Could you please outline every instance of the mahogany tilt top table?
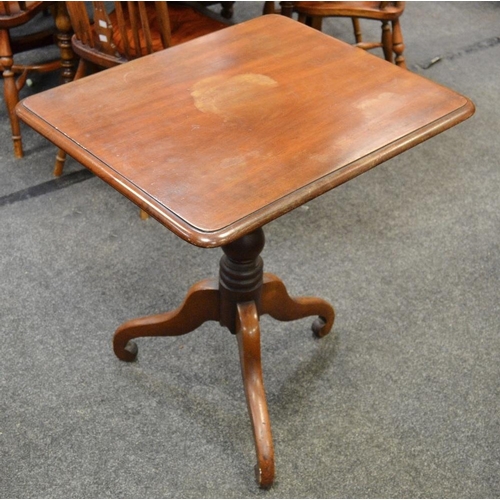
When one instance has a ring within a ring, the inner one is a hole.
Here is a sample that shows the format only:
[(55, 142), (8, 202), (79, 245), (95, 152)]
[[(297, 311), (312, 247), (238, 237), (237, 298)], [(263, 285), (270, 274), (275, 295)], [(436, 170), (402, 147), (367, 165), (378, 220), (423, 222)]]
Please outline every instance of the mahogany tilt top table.
[(121, 360), (133, 361), (138, 351), (132, 339), (147, 336), (168, 336), (186, 334), (208, 320), (218, 321), (237, 336), (245, 391), (257, 452), (257, 478), (260, 485), (268, 488), (274, 480), (274, 452), (261, 369), (259, 317), (265, 313), (284, 321), (315, 315), (313, 330), (320, 337), (330, 332), (335, 315), (330, 304), (319, 298), (291, 298), (279, 278), (264, 272), (260, 253), (264, 245), (263, 225), (274, 219), (471, 116), (475, 108), (468, 99), (448, 89), (284, 17), (271, 15), (258, 18), (23, 100), (16, 109), (20, 117), (184, 240), (201, 247), (223, 247), (219, 278), (205, 280), (193, 286), (180, 307), (171, 312), (129, 321), (118, 328), (114, 338), (114, 351)]

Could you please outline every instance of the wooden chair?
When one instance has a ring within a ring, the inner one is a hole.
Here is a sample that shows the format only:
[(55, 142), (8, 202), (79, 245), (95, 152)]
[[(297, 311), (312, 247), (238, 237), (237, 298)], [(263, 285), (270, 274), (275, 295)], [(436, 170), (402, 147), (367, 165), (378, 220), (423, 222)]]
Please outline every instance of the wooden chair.
[(220, 4), (221, 6), (221, 10), (220, 14), (223, 18), (227, 19), (231, 19), (233, 17), (234, 11), (234, 6), (235, 2), (223, 1), (223, 2), (201, 1), (196, 3), (205, 6), (209, 7), (208, 6), (216, 4)]
[[(93, 22), (90, 21), (86, 7), (86, 2), (66, 2), (74, 33), (72, 40), (73, 51), (80, 57), (80, 62), (74, 79), (80, 78), (86, 74), (90, 65), (103, 69), (119, 65), (140, 57), (168, 48), (209, 33), (225, 28), (227, 24), (207, 10), (200, 6), (175, 2), (170, 3), (158, 1), (152, 2), (139, 1), (131, 2), (114, 2), (114, 9), (109, 14), (104, 6), (110, 2), (93, 1)], [(67, 154), (60, 148), (56, 158), (54, 175), (61, 175)]]
[[(0, 70), (3, 76), (4, 84), (4, 97), (11, 124), (14, 153), (17, 158), (23, 157), (23, 151), (19, 121), (14, 110), (19, 100), (19, 92), (27, 82), (28, 73), (32, 71), (47, 72), (62, 68), (61, 59), (50, 62), (20, 65), (15, 63), (14, 56), (22, 52), (56, 43), (60, 46), (62, 57), (65, 53), (64, 59), (71, 65), (72, 53), (68, 56), (61, 43), (65, 35), (61, 36), (62, 31), (67, 32), (70, 28), (64, 25), (65, 7), (57, 2), (44, 2), (40, 1), (24, 2), (0, 1)], [(55, 25), (51, 28), (32, 32), (26, 35), (17, 37), (11, 36), (10, 30), (30, 23), (41, 12), (51, 7), (58, 30)]]
[[(405, 2), (372, 2), (328, 1), (302, 2), (281, 2), (281, 14), (291, 17), (294, 12), (298, 14), (298, 20), (315, 28), (321, 30), (323, 17), (351, 17), (356, 41), (355, 46), (367, 50), (382, 47), (386, 61), (394, 63), (402, 68), (406, 68), (405, 60), (403, 55), (404, 45), (399, 19), (404, 10)], [(382, 24), (382, 32), (381, 41), (369, 42), (363, 42), (359, 19), (379, 20)], [(275, 2), (265, 2), (264, 14), (275, 12)]]

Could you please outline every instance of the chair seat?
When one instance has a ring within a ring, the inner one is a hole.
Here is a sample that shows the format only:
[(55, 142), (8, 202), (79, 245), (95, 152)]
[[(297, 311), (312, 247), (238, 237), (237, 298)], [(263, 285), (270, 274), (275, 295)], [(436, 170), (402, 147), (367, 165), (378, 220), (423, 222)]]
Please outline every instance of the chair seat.
[[(171, 36), (172, 45), (176, 45), (219, 30), (228, 27), (224, 23), (203, 14), (192, 7), (171, 2), (168, 7), (170, 20)], [(157, 18), (157, 12), (153, 3), (146, 2), (146, 6), (149, 24), (151, 28), (153, 51), (156, 52), (164, 48), (160, 34), (161, 30)], [(123, 53), (125, 50), (122, 38), (118, 27), (117, 16), (114, 10), (109, 16), (113, 29), (113, 40), (119, 52)], [(134, 39), (131, 28), (127, 32), (128, 41), (132, 51), (136, 51)], [(135, 57), (145, 56), (148, 52), (143, 47), (140, 54), (134, 53)], [(128, 11), (124, 12), (127, 24), (130, 25), (128, 17)]]
[(211, 18), (191, 7), (180, 5), (172, 1), (169, 5), (169, 12), (171, 24), (172, 43), (175, 45), (182, 43), (227, 27), (227, 24)]
[(294, 2), (294, 11), (310, 16), (317, 16), (326, 17), (330, 16), (341, 17), (352, 17), (352, 16), (383, 20), (391, 20), (401, 15), (405, 7), (398, 7), (389, 5), (383, 9), (380, 8), (380, 2), (369, 1), (361, 2), (337, 1), (319, 1), (317, 2), (309, 1), (303, 2)]

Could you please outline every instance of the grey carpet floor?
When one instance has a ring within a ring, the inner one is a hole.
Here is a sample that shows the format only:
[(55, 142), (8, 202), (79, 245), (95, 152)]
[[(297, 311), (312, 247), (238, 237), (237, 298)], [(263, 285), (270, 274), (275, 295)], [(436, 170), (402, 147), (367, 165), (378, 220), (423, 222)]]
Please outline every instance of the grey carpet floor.
[[(140, 340), (138, 361), (128, 365), (113, 357), (111, 335), (123, 320), (176, 308), (191, 283), (216, 273), (220, 250), (199, 249), (181, 241), (153, 220), (141, 221), (136, 207), (70, 159), (62, 180), (53, 181), (54, 146), (24, 126), (25, 156), (21, 161), (13, 158), (5, 104), (0, 103), (0, 498), (192, 498), (371, 498), (500, 498), (500, 4), (496, 2), (409, 2), (402, 20), (409, 69), (469, 96), (478, 107), (474, 118), (392, 160), (266, 226), (265, 269), (280, 276), (294, 295), (319, 295), (331, 301), (338, 313), (333, 333), (319, 341), (311, 338), (309, 320), (283, 324), (263, 317), (262, 334), (264, 372), (276, 451), (277, 482), (270, 491), (259, 491), (253, 479), (254, 449), (241, 381), (235, 338), (213, 322), (184, 337)], [(324, 30), (350, 43), (352, 39), (349, 20), (330, 20)], [(261, 2), (237, 2), (235, 22), (259, 15)], [(53, 84), (48, 76), (22, 92), (23, 97)], [(379, 27), (364, 23), (365, 31), (378, 37)]]

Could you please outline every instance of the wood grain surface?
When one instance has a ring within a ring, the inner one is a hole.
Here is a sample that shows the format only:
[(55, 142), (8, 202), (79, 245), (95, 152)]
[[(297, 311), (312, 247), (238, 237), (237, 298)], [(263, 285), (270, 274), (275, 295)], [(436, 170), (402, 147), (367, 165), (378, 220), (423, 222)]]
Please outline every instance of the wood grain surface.
[(471, 116), (475, 108), (468, 99), (444, 87), (284, 17), (267, 15), (25, 99), (17, 108), (20, 117), (185, 240), (203, 247), (222, 246)]

